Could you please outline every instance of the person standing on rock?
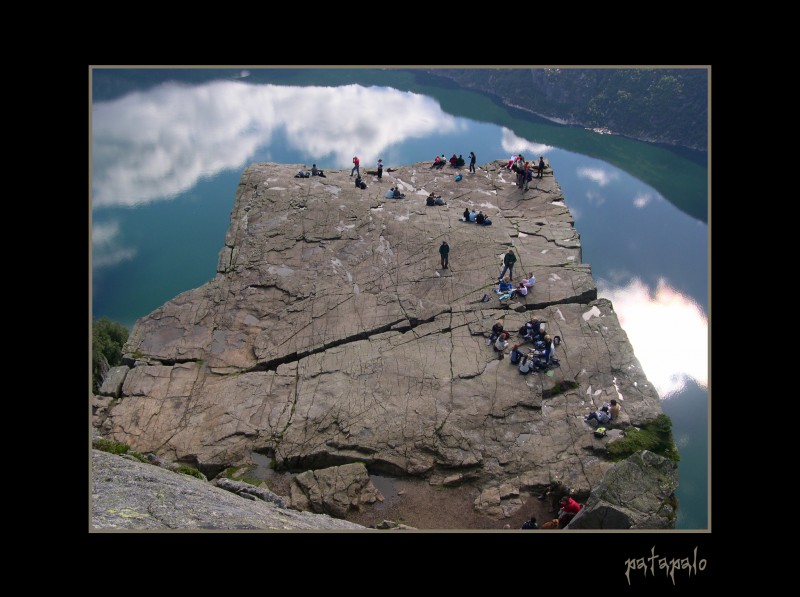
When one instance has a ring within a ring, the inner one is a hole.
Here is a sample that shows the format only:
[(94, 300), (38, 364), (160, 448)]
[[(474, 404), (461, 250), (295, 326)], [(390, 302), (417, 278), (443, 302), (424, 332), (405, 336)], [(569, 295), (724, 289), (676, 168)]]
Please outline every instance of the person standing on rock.
[(377, 171), (378, 181), (382, 180), (383, 164), (382, 159), (379, 159), (377, 165)]
[(359, 169), (360, 162), (359, 158), (355, 155), (353, 158), (353, 163), (354, 165), (351, 171), (351, 178), (353, 175), (353, 173), (357, 173), (360, 178), (360, 167)]
[(449, 269), (449, 252), (450, 248), (446, 241), (443, 241), (441, 247), (440, 245), (439, 251), (441, 259), (441, 267), (444, 269)]
[(536, 177), (540, 179), (543, 178), (543, 171), (545, 166), (543, 156), (540, 156), (540, 157), (537, 168), (538, 172)]
[(510, 248), (504, 258), (503, 262), (504, 266), (498, 279), (498, 281), (502, 280), (507, 270), (509, 273), (509, 280), (513, 279), (513, 266), (516, 261), (516, 257), (511, 248)]
[(475, 173), (475, 169), (476, 157), (474, 153), (475, 152), (470, 152), (470, 156), (469, 154), (470, 159), (469, 172), (474, 173)]

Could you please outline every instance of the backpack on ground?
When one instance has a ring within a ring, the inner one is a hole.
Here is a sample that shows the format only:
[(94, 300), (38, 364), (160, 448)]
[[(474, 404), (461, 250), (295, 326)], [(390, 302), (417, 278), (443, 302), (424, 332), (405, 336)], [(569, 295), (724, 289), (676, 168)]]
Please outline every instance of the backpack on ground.
[(598, 427), (598, 428), (594, 430), (594, 436), (597, 438), (601, 438), (606, 436), (607, 435), (606, 431), (607, 431), (605, 427)]

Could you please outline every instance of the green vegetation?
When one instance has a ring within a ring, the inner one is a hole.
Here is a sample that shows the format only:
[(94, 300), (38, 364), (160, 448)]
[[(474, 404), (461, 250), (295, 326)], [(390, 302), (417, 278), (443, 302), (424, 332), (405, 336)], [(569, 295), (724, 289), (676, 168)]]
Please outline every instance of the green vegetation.
[(202, 480), (206, 480), (202, 472), (196, 468), (188, 465), (179, 465), (175, 468), (175, 472), (195, 477)]
[(265, 481), (254, 477), (248, 476), (249, 467), (228, 467), (225, 472), (225, 476), (229, 479), (244, 482), (258, 487), (261, 483), (265, 483)]
[(108, 440), (104, 438), (100, 438), (93, 440), (93, 448), (110, 453), (119, 455), (126, 454), (135, 458), (141, 462), (151, 464), (143, 454), (135, 451), (131, 451), (129, 445), (119, 442)]
[(100, 438), (93, 440), (93, 448), (110, 453), (119, 455), (128, 453), (130, 449), (128, 445), (124, 443), (111, 441), (104, 438)]
[(92, 378), (93, 392), (98, 392), (103, 376), (108, 367), (113, 367), (121, 364), (122, 348), (129, 335), (128, 329), (118, 323), (112, 321), (105, 316), (93, 322), (92, 329)]
[(666, 414), (661, 414), (638, 429), (633, 426), (625, 430), (625, 437), (608, 444), (608, 450), (613, 460), (621, 460), (641, 450), (647, 450), (675, 461), (681, 460), (673, 440), (671, 419)]

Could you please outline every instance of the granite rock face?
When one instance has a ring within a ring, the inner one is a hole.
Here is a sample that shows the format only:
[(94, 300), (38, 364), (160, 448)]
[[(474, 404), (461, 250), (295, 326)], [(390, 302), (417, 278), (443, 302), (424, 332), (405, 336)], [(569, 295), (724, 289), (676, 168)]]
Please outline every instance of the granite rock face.
[(165, 530), (180, 529), (300, 531), (305, 530), (368, 531), (365, 527), (324, 515), (285, 509), (259, 499), (246, 499), (193, 477), (93, 449), (92, 460), (92, 514), (91, 531)]
[(363, 504), (371, 504), (377, 501), (383, 501), (383, 497), (371, 482), (366, 467), (361, 463), (350, 464), (311, 471), (306, 471), (296, 476), (291, 484), (291, 498), (292, 506), (300, 510), (308, 510), (319, 513), (325, 513), (338, 518), (344, 518), (350, 509), (360, 509)]
[[(611, 467), (582, 417), (612, 398), (620, 400), (625, 423), (638, 424), (661, 413), (658, 395), (644, 375), (609, 300), (598, 300), (589, 265), (581, 263), (581, 238), (551, 169), (524, 192), (515, 186), (515, 175), (495, 162), (456, 182), (453, 169), (435, 170), (424, 164), (401, 167), (378, 178), (366, 176), (367, 190), (356, 189), (348, 171), (327, 171), (327, 178), (294, 179), (299, 165), (256, 164), (244, 170), (214, 280), (180, 295), (137, 322), (124, 349), (127, 372), (119, 394), (101, 422), (104, 435), (169, 460), (193, 463), (210, 476), (228, 466), (239, 464), (252, 449), (274, 457), (277, 468), (299, 472), (362, 461), (372, 473), (421, 476), (446, 487), (469, 481), (488, 491), (505, 485), (501, 502), (516, 500), (512, 491), (545, 486), (554, 480), (588, 493)], [(549, 372), (523, 376), (485, 344), (491, 327), (498, 318), (513, 335), (532, 316), (546, 320), (547, 331), (563, 340), (556, 350), (561, 366)], [(538, 281), (527, 297), (501, 303), (494, 291), (503, 256), (512, 247), (517, 256), (513, 281), (532, 271)], [(488, 227), (460, 221), (465, 208), (484, 211), (494, 223)], [(450, 246), (450, 269), (441, 269), (438, 248), (445, 239)], [(447, 202), (447, 206), (427, 207), (424, 198), (433, 191)], [(498, 515), (504, 510), (489, 491), (485, 505)], [(398, 185), (406, 199), (386, 199), (385, 192)]]
[(674, 528), (677, 504), (674, 493), (678, 485), (677, 463), (648, 451), (643, 451), (632, 455), (609, 469), (602, 481), (593, 490), (585, 506), (565, 528), (571, 529), (665, 529)]

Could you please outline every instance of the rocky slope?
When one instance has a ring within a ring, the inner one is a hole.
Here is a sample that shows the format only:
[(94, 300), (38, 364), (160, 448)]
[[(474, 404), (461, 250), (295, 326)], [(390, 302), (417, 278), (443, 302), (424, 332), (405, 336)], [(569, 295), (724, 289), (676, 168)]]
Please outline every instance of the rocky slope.
[[(349, 171), (329, 172), (327, 178), (294, 179), (299, 166), (262, 163), (246, 168), (239, 185), (216, 277), (202, 287), (183, 293), (136, 323), (126, 344), (124, 366), (111, 370), (95, 403), (95, 423), (107, 437), (169, 460), (194, 464), (211, 478), (227, 466), (248, 462), (252, 450), (272, 456), (277, 469), (299, 472), (362, 461), (371, 473), (421, 477), (444, 490), (469, 481), (483, 493), (475, 506), (499, 517), (509, 512), (503, 500), (557, 481), (587, 495), (612, 464), (605, 459), (604, 439), (595, 439), (582, 417), (613, 397), (624, 406), (620, 425), (640, 423), (661, 413), (658, 394), (645, 377), (610, 302), (597, 299), (589, 265), (581, 263), (581, 238), (550, 168), (523, 193), (514, 183), (514, 176), (495, 162), (456, 182), (450, 167), (441, 172), (421, 163), (384, 173), (382, 181), (367, 175), (367, 190), (355, 189)], [(492, 324), (499, 319), (512, 334), (531, 317), (545, 319), (548, 331), (563, 338), (556, 352), (562, 366), (546, 373), (523, 376), (485, 344)], [(502, 305), (491, 290), (509, 246), (518, 254), (514, 280), (532, 270), (538, 281), (527, 298)], [(466, 207), (484, 211), (494, 223), (485, 227), (458, 221)], [(444, 239), (450, 244), (450, 269), (440, 269), (438, 247)], [(425, 198), (431, 190), (444, 197), (446, 207), (426, 207)], [(383, 197), (390, 186), (399, 186), (407, 198), (398, 200)]]
[(194, 529), (201, 530), (246, 530), (301, 531), (305, 530), (368, 531), (364, 527), (322, 514), (314, 514), (288, 509), (260, 499), (247, 499), (201, 480), (130, 459), (93, 449), (92, 456), (92, 529), (97, 531)]

